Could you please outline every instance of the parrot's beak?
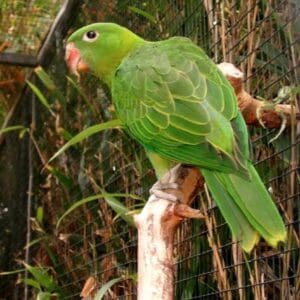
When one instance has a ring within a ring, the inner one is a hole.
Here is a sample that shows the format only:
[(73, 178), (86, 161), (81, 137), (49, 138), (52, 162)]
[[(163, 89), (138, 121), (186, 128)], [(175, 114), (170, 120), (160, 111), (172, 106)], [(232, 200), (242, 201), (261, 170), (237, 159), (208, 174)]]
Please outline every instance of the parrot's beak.
[(71, 72), (75, 74), (75, 75), (79, 77), (79, 72), (87, 72), (91, 69), (89, 67), (80, 56), (80, 51), (75, 47), (74, 43), (70, 42), (71, 43), (68, 43), (66, 47), (65, 60)]

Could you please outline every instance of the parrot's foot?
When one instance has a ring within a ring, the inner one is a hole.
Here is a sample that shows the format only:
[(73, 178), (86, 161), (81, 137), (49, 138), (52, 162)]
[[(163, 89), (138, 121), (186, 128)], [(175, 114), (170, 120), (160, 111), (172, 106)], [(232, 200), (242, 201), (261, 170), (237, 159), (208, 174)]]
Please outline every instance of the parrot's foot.
[(149, 192), (150, 192), (151, 197), (150, 195), (149, 201), (157, 201), (158, 199), (162, 199), (167, 200), (173, 202), (182, 202), (183, 195), (181, 190), (179, 189), (179, 185), (176, 181), (178, 180), (178, 176), (177, 172), (180, 166), (180, 164), (179, 164), (166, 173), (162, 178), (153, 185)]
[(167, 200), (173, 202), (180, 202), (180, 201), (177, 196), (173, 195), (168, 192), (158, 189), (154, 189), (153, 186), (150, 191), (151, 196), (150, 196), (148, 201), (152, 202), (161, 199)]

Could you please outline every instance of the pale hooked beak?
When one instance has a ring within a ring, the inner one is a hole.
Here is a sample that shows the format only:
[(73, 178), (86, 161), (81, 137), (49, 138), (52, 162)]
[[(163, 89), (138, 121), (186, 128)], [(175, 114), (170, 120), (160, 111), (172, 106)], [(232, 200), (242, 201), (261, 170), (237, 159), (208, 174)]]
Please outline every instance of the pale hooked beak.
[(86, 72), (90, 70), (89, 66), (84, 62), (80, 55), (80, 51), (76, 48), (74, 43), (73, 42), (69, 42), (66, 47), (65, 60), (71, 72), (75, 74), (78, 78), (79, 76), (79, 72)]

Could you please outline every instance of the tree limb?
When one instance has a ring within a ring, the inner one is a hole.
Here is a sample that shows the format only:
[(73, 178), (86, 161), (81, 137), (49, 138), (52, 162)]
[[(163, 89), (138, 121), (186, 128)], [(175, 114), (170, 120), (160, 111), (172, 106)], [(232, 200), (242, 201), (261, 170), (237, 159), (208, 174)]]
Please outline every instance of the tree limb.
[(233, 87), (237, 96), (238, 100), (239, 107), (244, 117), (245, 121), (247, 125), (261, 126), (262, 125), (260, 121), (257, 117), (258, 116), (258, 112), (260, 109), (260, 117), (264, 127), (271, 129), (274, 128), (280, 128), (282, 124), (284, 115), (286, 119), (286, 126), (291, 126), (292, 120), (294, 117), (298, 122), (300, 119), (300, 112), (296, 113), (296, 107), (286, 104), (280, 104), (274, 105), (273, 109), (264, 109), (263, 107), (265, 103), (264, 102), (254, 98), (249, 93), (244, 90), (243, 84), (244, 74), (237, 68), (232, 64), (223, 62), (217, 66), (227, 78)]
[(174, 182), (178, 184), (178, 189), (174, 190), (168, 190), (167, 192), (181, 199), (181, 203), (160, 199), (155, 199), (151, 196), (141, 213), (135, 216), (135, 222), (138, 229), (138, 299), (143, 300), (161, 299), (168, 300), (174, 299), (174, 272), (173, 267), (174, 263), (173, 252), (173, 246), (174, 234), (179, 224), (185, 217), (192, 218), (204, 218), (202, 214), (197, 210), (190, 208), (189, 205), (204, 184), (204, 180), (199, 171), (198, 168), (180, 165), (178, 165), (160, 179), (166, 184)]

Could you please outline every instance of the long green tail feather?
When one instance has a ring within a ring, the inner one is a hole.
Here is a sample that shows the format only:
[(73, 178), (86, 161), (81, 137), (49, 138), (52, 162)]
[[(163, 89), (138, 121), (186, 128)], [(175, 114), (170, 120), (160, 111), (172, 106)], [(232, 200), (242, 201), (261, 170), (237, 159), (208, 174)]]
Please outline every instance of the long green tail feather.
[(201, 171), (215, 200), (230, 228), (232, 232), (234, 240), (241, 240), (243, 249), (248, 252), (252, 249), (258, 240), (257, 233), (263, 237), (271, 246), (276, 247), (279, 241), (284, 241), (286, 238), (286, 230), (281, 217), (275, 205), (263, 184), (253, 165), (249, 163), (249, 173), (252, 180), (248, 180), (232, 174), (226, 174), (202, 169)]
[(250, 252), (255, 245), (259, 241), (259, 236), (241, 210), (233, 200), (232, 202), (232, 198), (220, 182), (216, 174), (210, 171), (202, 169), (201, 172), (204, 176), (207, 184), (216, 202), (232, 233), (234, 242), (240, 240), (243, 248), (246, 252)]

